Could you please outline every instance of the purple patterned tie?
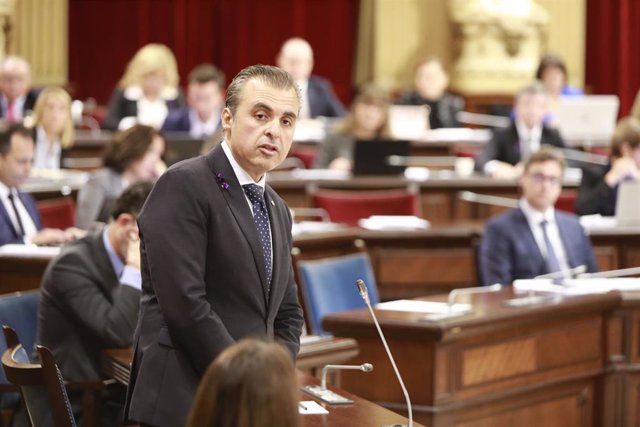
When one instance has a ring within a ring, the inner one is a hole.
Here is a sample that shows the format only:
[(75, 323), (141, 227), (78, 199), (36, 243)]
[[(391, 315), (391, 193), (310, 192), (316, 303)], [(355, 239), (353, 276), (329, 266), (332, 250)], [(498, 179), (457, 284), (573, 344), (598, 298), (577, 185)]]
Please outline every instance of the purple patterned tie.
[(270, 289), (272, 274), (271, 234), (269, 224), (269, 219), (267, 211), (262, 187), (255, 184), (245, 184), (243, 188), (253, 208), (254, 219), (257, 229), (262, 247), (267, 275), (268, 289)]

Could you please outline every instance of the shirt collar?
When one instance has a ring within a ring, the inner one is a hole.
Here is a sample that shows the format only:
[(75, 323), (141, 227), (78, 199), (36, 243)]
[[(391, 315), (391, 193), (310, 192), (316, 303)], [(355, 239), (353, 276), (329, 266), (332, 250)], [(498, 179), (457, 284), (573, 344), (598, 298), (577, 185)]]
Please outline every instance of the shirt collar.
[(550, 224), (555, 223), (555, 210), (553, 206), (549, 207), (544, 213), (537, 210), (532, 207), (525, 198), (521, 198), (519, 204), (519, 205), (525, 216), (530, 224), (540, 224), (544, 219)]
[(8, 196), (10, 192), (10, 188), (2, 182), (0, 182), (0, 196), (3, 198), (8, 198)]
[(225, 139), (221, 144), (224, 152), (227, 157), (238, 180), (241, 186), (248, 184), (256, 184), (260, 186), (264, 189), (266, 184), (266, 172), (257, 183), (255, 182), (247, 172), (238, 164), (233, 155), (230, 148)]
[(109, 239), (108, 232), (110, 225), (105, 225), (102, 232), (102, 237), (103, 243), (109, 257), (112, 266), (117, 277), (120, 277), (124, 269), (124, 263), (111, 244)]
[(518, 134), (520, 140), (526, 140), (528, 136), (530, 140), (539, 141), (541, 138), (542, 126), (536, 126), (530, 129), (520, 120), (516, 120), (516, 126)]

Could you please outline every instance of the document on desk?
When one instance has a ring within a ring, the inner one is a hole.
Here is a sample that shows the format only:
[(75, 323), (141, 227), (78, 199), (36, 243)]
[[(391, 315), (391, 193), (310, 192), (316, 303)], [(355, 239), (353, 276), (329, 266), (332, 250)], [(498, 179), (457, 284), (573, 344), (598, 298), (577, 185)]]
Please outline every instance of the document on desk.
[(42, 257), (44, 258), (56, 256), (60, 251), (61, 247), (57, 246), (41, 246), (21, 244), (7, 244), (0, 247), (0, 257), (31, 257), (35, 258)]
[(303, 415), (320, 414), (327, 414), (330, 412), (314, 401), (299, 401), (299, 414)]
[(358, 225), (363, 228), (370, 230), (413, 230), (428, 229), (430, 225), (429, 221), (416, 216), (406, 215), (373, 215), (365, 219), (361, 219), (358, 221)]
[(375, 309), (385, 310), (411, 312), (430, 314), (442, 314), (453, 313), (460, 314), (469, 312), (473, 309), (470, 304), (453, 304), (451, 307), (448, 303), (440, 302), (417, 300), (409, 300), (403, 299), (401, 300), (392, 301), (376, 304)]
[(580, 295), (600, 293), (606, 293), (612, 291), (625, 291), (629, 292), (634, 291), (640, 291), (640, 278), (590, 278), (586, 279), (573, 279), (565, 280), (561, 285), (553, 283), (552, 279), (526, 279), (514, 281), (513, 285), (515, 292), (540, 292), (555, 293), (565, 295)]

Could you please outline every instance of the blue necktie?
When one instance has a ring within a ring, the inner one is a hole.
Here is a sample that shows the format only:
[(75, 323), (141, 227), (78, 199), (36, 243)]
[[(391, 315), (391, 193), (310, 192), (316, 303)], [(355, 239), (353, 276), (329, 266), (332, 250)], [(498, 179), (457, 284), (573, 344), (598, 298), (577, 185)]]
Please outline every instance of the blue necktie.
[(263, 194), (263, 189), (261, 186), (254, 184), (247, 184), (242, 186), (253, 208), (254, 218), (262, 247), (267, 275), (268, 290), (270, 288), (272, 273), (271, 235), (269, 224), (269, 219)]
[(543, 220), (540, 224), (543, 234), (545, 244), (546, 248), (546, 261), (547, 265), (548, 273), (556, 272), (561, 270), (559, 262), (552, 245), (547, 232), (548, 220)]

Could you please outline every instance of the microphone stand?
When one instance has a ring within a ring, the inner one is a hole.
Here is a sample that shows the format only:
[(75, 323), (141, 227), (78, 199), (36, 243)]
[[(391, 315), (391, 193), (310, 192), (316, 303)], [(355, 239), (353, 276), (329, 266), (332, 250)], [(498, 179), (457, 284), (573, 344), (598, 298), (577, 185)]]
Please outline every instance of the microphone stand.
[[(399, 382), (404, 395), (408, 411), (409, 422), (408, 427), (413, 427), (413, 419), (411, 402), (409, 395), (388, 345), (377, 320), (377, 318), (372, 308), (368, 294), (368, 291), (365, 282), (361, 279), (357, 279), (356, 285), (361, 296), (368, 308), (380, 337), (393, 368), (396, 376)], [(398, 427), (403, 427), (405, 426), (398, 425)]]

